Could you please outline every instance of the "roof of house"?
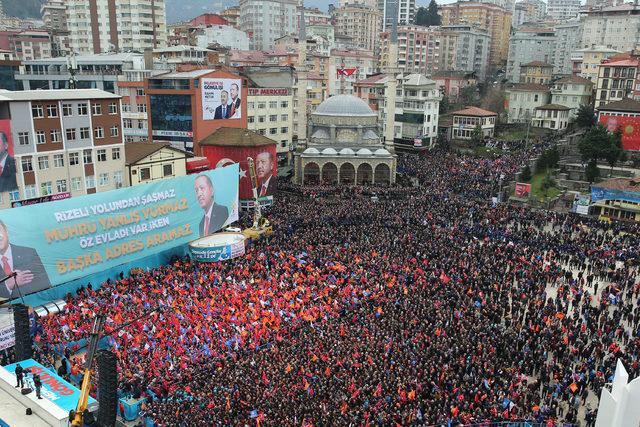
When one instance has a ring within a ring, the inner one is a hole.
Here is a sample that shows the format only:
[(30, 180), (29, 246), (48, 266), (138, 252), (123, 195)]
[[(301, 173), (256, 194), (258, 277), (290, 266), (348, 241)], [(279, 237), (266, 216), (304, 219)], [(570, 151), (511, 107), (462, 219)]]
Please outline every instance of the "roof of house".
[(593, 82), (585, 78), (578, 76), (568, 76), (558, 79), (560, 80), (555, 81), (555, 83), (569, 83), (578, 84), (593, 85)]
[(535, 109), (540, 110), (570, 110), (571, 108), (558, 104), (547, 104), (541, 106), (535, 107)]
[(164, 148), (167, 148), (181, 153), (187, 155), (187, 153), (174, 147), (169, 143), (141, 142), (129, 142), (125, 144), (125, 165), (132, 165)]
[(453, 70), (448, 70), (444, 71), (440, 71), (433, 74), (433, 79), (444, 78), (454, 78), (463, 79), (468, 78), (475, 79), (472, 72), (461, 71)]
[(0, 101), (38, 101), (67, 100), (109, 99), (119, 99), (121, 96), (98, 89), (68, 89), (46, 90), (11, 91), (0, 89)]
[(453, 112), (450, 114), (460, 116), (462, 115), (467, 116), (478, 116), (482, 117), (489, 116), (493, 116), (497, 115), (497, 113), (473, 106), (469, 106), (464, 109)]
[(357, 80), (355, 84), (368, 84), (385, 83), (388, 76), (385, 74), (377, 74), (361, 80)]
[(200, 143), (201, 146), (223, 146), (246, 147), (257, 147), (277, 144), (274, 140), (253, 131), (246, 129), (226, 127), (221, 127), (205, 138)]
[(599, 187), (608, 189), (625, 191), (632, 192), (640, 192), (640, 178), (614, 178), (606, 180), (594, 185), (594, 187)]
[(537, 61), (532, 61), (528, 63), (524, 64), (521, 65), (521, 67), (535, 66), (544, 67), (549, 67), (553, 68), (553, 65), (549, 64), (545, 62), (536, 60)]
[(435, 81), (431, 79), (424, 75), (415, 73), (413, 74), (409, 74), (404, 77), (404, 85), (411, 86), (415, 86), (434, 85)]
[(508, 91), (519, 91), (540, 92), (548, 92), (551, 90), (548, 86), (532, 83), (516, 83), (507, 88)]
[(621, 100), (610, 103), (604, 106), (601, 106), (596, 109), (599, 111), (613, 111), (636, 112), (640, 112), (640, 102), (629, 98), (626, 98)]
[(618, 60), (614, 58), (616, 57), (611, 57), (611, 58), (603, 60), (601, 63), (604, 65), (611, 66), (622, 66), (637, 67), (639, 63), (638, 60), (633, 59), (629, 58), (625, 59), (620, 59)]

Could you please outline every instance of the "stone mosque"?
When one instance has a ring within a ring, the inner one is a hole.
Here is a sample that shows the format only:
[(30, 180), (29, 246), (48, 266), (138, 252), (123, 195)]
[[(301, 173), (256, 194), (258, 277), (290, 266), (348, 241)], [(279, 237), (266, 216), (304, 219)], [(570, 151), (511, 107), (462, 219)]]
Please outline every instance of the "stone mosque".
[(294, 161), (295, 167), (295, 181), (299, 184), (317, 184), (321, 183), (338, 184), (366, 184), (387, 185), (395, 183), (397, 159), (391, 147), (385, 147), (378, 133), (378, 115), (360, 98), (350, 95), (337, 95), (323, 101), (311, 115), (307, 141), (297, 148)]

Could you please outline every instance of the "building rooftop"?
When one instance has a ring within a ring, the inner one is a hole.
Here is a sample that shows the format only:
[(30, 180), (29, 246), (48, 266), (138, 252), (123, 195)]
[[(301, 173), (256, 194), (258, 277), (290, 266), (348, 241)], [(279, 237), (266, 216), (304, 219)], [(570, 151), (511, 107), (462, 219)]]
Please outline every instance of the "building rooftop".
[(222, 146), (245, 147), (258, 147), (276, 144), (276, 142), (267, 137), (253, 131), (246, 129), (225, 127), (221, 127), (200, 142), (200, 146)]
[(385, 74), (377, 74), (361, 80), (356, 80), (356, 84), (360, 85), (361, 84), (383, 84), (387, 82), (387, 77), (389, 77)]
[(537, 110), (569, 110), (572, 109), (568, 107), (563, 105), (557, 104), (548, 104), (540, 106), (534, 108)]
[[(103, 54), (81, 55), (75, 56), (75, 60), (79, 65), (84, 64), (97, 64), (102, 63), (109, 64), (127, 62), (134, 60), (136, 58), (143, 58), (143, 53), (129, 52), (127, 53), (107, 53)], [(34, 64), (67, 64), (67, 57), (57, 57), (55, 58), (46, 58), (34, 60), (29, 60), (23, 61), (25, 65)]]
[(456, 78), (460, 79), (471, 78), (476, 78), (473, 76), (473, 72), (460, 71), (454, 70), (448, 70), (446, 71), (440, 71), (434, 74), (433, 74), (432, 78), (436, 79), (439, 78)]
[(119, 99), (121, 96), (98, 89), (68, 89), (46, 90), (12, 91), (4, 90), (0, 89), (0, 101), (36, 101), (59, 100), (74, 100), (97, 99)]
[(464, 116), (474, 116), (478, 117), (495, 116), (497, 115), (497, 113), (477, 107), (473, 106), (469, 106), (464, 109), (452, 112), (451, 115)]
[(136, 163), (148, 156), (164, 148), (168, 148), (175, 151), (185, 154), (187, 153), (174, 147), (172, 147), (170, 143), (129, 142), (125, 144), (125, 165), (131, 165)]
[(516, 83), (507, 88), (508, 91), (518, 91), (541, 92), (547, 92), (551, 90), (548, 86), (532, 83)]
[(322, 102), (316, 109), (313, 115), (332, 116), (357, 117), (377, 117), (377, 114), (368, 106), (366, 102), (359, 98), (352, 95), (337, 95), (329, 98)]
[(210, 73), (216, 71), (212, 69), (198, 69), (194, 70), (181, 72), (169, 72), (165, 74), (158, 75), (153, 77), (155, 79), (187, 79), (198, 78)]
[(547, 63), (542, 61), (531, 61), (531, 62), (524, 64), (521, 65), (521, 67), (528, 67), (532, 66), (543, 67), (548, 67), (553, 68), (553, 65)]
[(607, 189), (618, 190), (630, 192), (640, 192), (640, 178), (636, 177), (637, 178), (612, 178), (593, 185), (596, 187), (605, 188)]
[(620, 51), (600, 45), (596, 46), (574, 50), (576, 51), (574, 52), (588, 52), (607, 53), (620, 53)]
[(640, 102), (629, 98), (624, 98), (626, 99), (619, 100), (597, 108), (598, 111), (612, 111), (635, 112), (640, 112)]
[(623, 66), (636, 67), (639, 65), (639, 61), (634, 59), (621, 59), (617, 60), (613, 58), (609, 58), (611, 59), (604, 59), (601, 63), (601, 64), (609, 66)]
[(211, 50), (203, 48), (197, 46), (185, 45), (176, 45), (174, 46), (170, 46), (162, 48), (153, 49), (153, 53), (169, 53), (178, 52), (193, 51), (210, 52)]
[(593, 85), (593, 82), (585, 78), (577, 76), (567, 76), (562, 78), (554, 82), (557, 83), (569, 83), (576, 84)]
[(415, 73), (417, 74), (410, 74), (404, 77), (404, 85), (414, 86), (418, 86), (435, 85), (435, 81), (428, 78), (424, 75)]

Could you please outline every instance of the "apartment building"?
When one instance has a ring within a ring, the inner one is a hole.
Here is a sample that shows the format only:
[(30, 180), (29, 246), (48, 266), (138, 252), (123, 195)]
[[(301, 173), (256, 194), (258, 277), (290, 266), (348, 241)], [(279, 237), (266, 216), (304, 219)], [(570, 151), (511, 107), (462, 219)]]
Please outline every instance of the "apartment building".
[(553, 62), (554, 54), (556, 46), (556, 37), (554, 28), (543, 28), (521, 27), (513, 33), (509, 41), (509, 48), (506, 72), (506, 77), (512, 82), (527, 82), (520, 79), (521, 70), (521, 66), (532, 61), (541, 61), (547, 63)]
[(534, 117), (536, 108), (540, 107), (549, 103), (550, 97), (550, 87), (532, 83), (520, 83), (510, 86), (506, 91), (506, 99), (505, 108), (507, 112), (508, 123), (527, 123)]
[(489, 57), (489, 63), (491, 68), (498, 68), (503, 67), (507, 60), (509, 47), (509, 38), (511, 27), (511, 20), (512, 16), (511, 11), (497, 5), (475, 1), (458, 1), (458, 2), (441, 6), (440, 11), (442, 19), (442, 26), (464, 24), (473, 25), (488, 32), (491, 39), (491, 43)]
[(515, 4), (513, 18), (513, 27), (516, 28), (526, 23), (533, 23), (541, 21), (546, 15), (546, 10), (547, 6), (546, 3), (540, 0), (523, 0), (525, 1), (520, 1)]
[(554, 21), (562, 22), (576, 18), (580, 12), (581, 4), (580, 0), (548, 0), (547, 9), (547, 15), (551, 17)]
[(17, 189), (1, 194), (0, 207), (9, 207), (12, 202), (40, 197), (56, 195), (60, 198), (72, 197), (120, 188), (124, 183), (124, 149), (120, 101), (119, 97), (111, 93), (95, 89), (70, 90), (0, 91), (0, 120), (10, 121), (10, 152), (14, 153)]
[(44, 26), (47, 28), (55, 30), (61, 30), (65, 31), (68, 30), (67, 24), (65, 0), (47, 0), (41, 7), (41, 13)]
[(413, 23), (415, 19), (415, 15), (417, 11), (416, 6), (416, 0), (377, 0), (378, 10), (381, 14), (384, 29), (390, 28), (394, 19), (397, 19), (398, 25), (408, 25)]
[(571, 54), (572, 70), (572, 74), (585, 78), (594, 83), (597, 81), (600, 65), (602, 61), (620, 53), (620, 51), (602, 46), (593, 46), (576, 50)]
[(148, 48), (166, 47), (167, 39), (165, 0), (132, 0), (124, 1), (102, 0), (65, 0), (66, 8), (66, 17), (69, 34), (69, 42), (72, 50), (81, 54), (136, 51), (141, 52)]
[(480, 29), (470, 25), (441, 26), (441, 46), (439, 70), (444, 71), (452, 70), (465, 72), (469, 73), (474, 72), (479, 81), (484, 81), (488, 74), (491, 40), (488, 31)]
[(565, 75), (572, 74), (573, 65), (572, 60), (572, 53), (581, 47), (583, 25), (582, 21), (576, 20), (554, 25), (556, 42), (554, 48), (553, 57), (554, 75)]
[[(380, 68), (384, 69), (390, 66), (398, 69), (405, 74), (410, 74), (414, 73), (421, 74), (430, 75), (440, 69), (441, 45), (441, 32), (439, 27), (405, 26), (400, 26), (398, 29), (398, 39), (397, 60), (397, 64), (389, 64), (390, 31), (381, 34), (380, 61)], [(451, 43), (451, 50), (455, 49), (454, 43)]]
[(9, 43), (17, 59), (24, 61), (48, 58), (52, 57), (52, 41), (49, 32), (37, 30), (26, 30), (9, 35)]
[(637, 46), (640, 39), (640, 6), (633, 3), (626, 3), (618, 6), (606, 7), (599, 9), (590, 9), (584, 13), (584, 29), (582, 39), (581, 47), (586, 48), (594, 46), (602, 46), (624, 52), (632, 50)]
[(298, 14), (298, 0), (240, 0), (239, 4), (240, 10), (239, 21), (240, 29), (248, 34), (250, 38), (251, 49), (256, 50), (270, 50), (274, 48), (274, 41), (278, 38), (288, 34), (297, 34), (299, 17)]
[(240, 18), (240, 6), (231, 6), (220, 12), (220, 16), (226, 20), (228, 24), (236, 28), (239, 28)]
[(640, 99), (640, 90), (638, 90), (639, 76), (638, 69), (640, 62), (636, 59), (625, 59), (621, 60), (605, 60), (600, 64), (596, 88), (595, 107), (597, 108), (608, 104), (615, 101), (619, 101), (627, 98), (636, 99)]
[(424, 145), (432, 146), (436, 143), (439, 111), (439, 103), (442, 98), (436, 82), (420, 74), (411, 74), (400, 77), (402, 83), (400, 87), (401, 95), (396, 97), (394, 129), (394, 141), (399, 142), (404, 142), (412, 145), (416, 138), (422, 139)]
[(334, 27), (337, 34), (345, 35), (352, 38), (355, 47), (371, 51), (375, 51), (378, 42), (381, 29), (381, 17), (380, 12), (365, 5), (357, 4), (349, 4), (335, 9), (334, 14)]
[(276, 142), (276, 151), (279, 164), (287, 163), (292, 149), (293, 125), (293, 92), (291, 87), (271, 88), (249, 88), (248, 94), (247, 111), (247, 125), (249, 129), (269, 138)]
[(328, 59), (327, 86), (328, 95), (331, 96), (342, 94), (354, 94), (354, 85), (356, 81), (364, 79), (368, 76), (373, 75), (377, 70), (377, 63), (376, 58), (372, 51), (354, 49), (350, 50), (333, 49)]
[(562, 105), (569, 108), (569, 122), (576, 117), (578, 109), (583, 105), (590, 105), (593, 92), (593, 87), (594, 83), (587, 79), (577, 76), (567, 76), (555, 81), (551, 90), (551, 104)]
[(542, 61), (533, 61), (522, 65), (521, 64), (519, 81), (522, 83), (532, 83), (544, 85), (548, 84), (551, 82), (553, 75), (553, 67), (552, 65)]

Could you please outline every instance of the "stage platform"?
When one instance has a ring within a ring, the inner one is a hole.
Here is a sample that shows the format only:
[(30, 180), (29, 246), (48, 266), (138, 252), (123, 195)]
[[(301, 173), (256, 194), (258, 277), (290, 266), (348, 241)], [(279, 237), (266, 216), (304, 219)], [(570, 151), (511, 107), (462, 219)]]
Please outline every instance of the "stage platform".
[[(4, 419), (5, 415), (4, 410), (0, 418), (11, 426), (23, 425), (33, 427), (41, 425), (47, 426), (62, 427), (68, 426), (69, 411), (76, 407), (80, 394), (80, 390), (66, 381), (50, 370), (41, 365), (32, 359), (28, 359), (18, 363), (26, 370), (30, 370), (39, 373), (43, 384), (41, 394), (43, 399), (37, 399), (32, 374), (25, 375), (25, 386), (35, 390), (27, 395), (23, 395), (19, 389), (15, 388), (16, 378), (14, 373), (16, 364), (0, 367), (0, 392), (17, 402), (22, 408), (12, 405), (15, 409), (17, 422)], [(93, 411), (97, 408), (97, 400), (89, 398), (89, 409)], [(24, 414), (27, 407), (32, 409), (34, 415), (28, 416)], [(36, 424), (39, 420), (44, 424)]]

